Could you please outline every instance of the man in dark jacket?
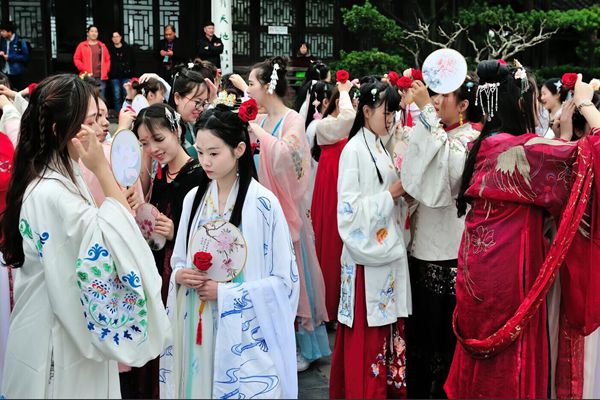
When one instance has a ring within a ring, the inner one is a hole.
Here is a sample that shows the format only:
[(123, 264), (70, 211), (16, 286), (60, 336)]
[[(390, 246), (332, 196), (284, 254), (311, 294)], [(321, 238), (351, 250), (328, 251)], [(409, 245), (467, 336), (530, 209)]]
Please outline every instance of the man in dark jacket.
[(1, 71), (8, 76), (13, 88), (20, 90), (24, 88), (24, 84), (22, 79), (22, 75), (25, 71), (26, 65), (30, 58), (29, 49), (26, 41), (16, 34), (16, 25), (11, 21), (0, 26), (0, 61)]
[(216, 37), (214, 34), (215, 30), (213, 21), (205, 23), (203, 28), (204, 32), (200, 39), (199, 50), (199, 56), (202, 60), (209, 61), (214, 64), (217, 68), (221, 69), (221, 64), (220, 55), (223, 51), (223, 44), (220, 38)]
[(185, 53), (183, 44), (176, 35), (175, 27), (172, 25), (167, 25), (164, 29), (164, 38), (161, 42), (159, 54), (161, 59), (161, 71), (160, 75), (168, 82), (170, 83), (172, 79), (172, 68), (181, 63), (187, 62), (188, 58)]
[(125, 93), (124, 84), (132, 78), (134, 69), (134, 59), (133, 48), (123, 41), (121, 33), (118, 31), (112, 32), (112, 43), (108, 46), (111, 62), (111, 66), (108, 74), (110, 79), (113, 91), (114, 110), (120, 111)]

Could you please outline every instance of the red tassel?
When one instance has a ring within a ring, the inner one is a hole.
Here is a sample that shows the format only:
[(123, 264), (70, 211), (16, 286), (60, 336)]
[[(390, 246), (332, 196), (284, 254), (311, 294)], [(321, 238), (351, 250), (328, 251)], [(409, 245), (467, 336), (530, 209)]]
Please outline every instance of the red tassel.
[(197, 345), (201, 345), (202, 343), (202, 317), (200, 313), (199, 318), (198, 324), (197, 326), (196, 339), (196, 343)]
[(162, 179), (162, 169), (160, 165), (159, 163), (156, 174), (156, 178), (160, 180)]
[(405, 228), (407, 231), (410, 227), (410, 215), (407, 215), (405, 222)]

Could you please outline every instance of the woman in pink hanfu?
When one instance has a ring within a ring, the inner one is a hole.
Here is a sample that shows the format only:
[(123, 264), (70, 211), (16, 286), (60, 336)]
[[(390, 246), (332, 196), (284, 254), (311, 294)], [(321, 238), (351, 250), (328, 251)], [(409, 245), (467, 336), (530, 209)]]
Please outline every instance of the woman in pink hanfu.
[(253, 143), (257, 143), (259, 151), (258, 173), (259, 181), (276, 195), (281, 204), (290, 229), (295, 250), (301, 288), (299, 305), (297, 315), (299, 319), (296, 337), (299, 348), (298, 359), (298, 370), (306, 370), (310, 362), (331, 354), (324, 322), (328, 321), (325, 303), (324, 282), (316, 254), (312, 226), (307, 212), (311, 204), (306, 204), (306, 193), (310, 171), (310, 149), (305, 133), (304, 120), (297, 112), (286, 107), (282, 100), (287, 91), (287, 82), (285, 76), (285, 62), (281, 57), (277, 57), (255, 65), (250, 73), (248, 95), (256, 100), (259, 105), (266, 110), (266, 114), (259, 115), (254, 123), (250, 124)]

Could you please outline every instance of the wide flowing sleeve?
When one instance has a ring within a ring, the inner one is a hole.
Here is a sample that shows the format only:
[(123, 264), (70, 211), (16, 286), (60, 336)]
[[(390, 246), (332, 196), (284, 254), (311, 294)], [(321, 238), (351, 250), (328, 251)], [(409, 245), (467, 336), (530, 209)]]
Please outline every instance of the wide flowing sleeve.
[(386, 188), (378, 193), (367, 195), (361, 193), (361, 187), (367, 183), (361, 183), (359, 179), (360, 174), (359, 155), (356, 150), (347, 146), (340, 157), (340, 173), (338, 179), (338, 229), (345, 248), (353, 260), (358, 264), (372, 266), (386, 265), (404, 256), (404, 249), (403, 238), (398, 234), (397, 217), (397, 209), (391, 194)]
[(291, 110), (285, 119), (282, 129), (283, 134), (281, 139), (270, 135), (261, 137), (259, 178), (260, 182), (271, 190), (279, 200), (286, 216), (293, 240), (298, 241), (300, 237), (300, 230), (302, 226), (302, 221), (300, 217), (302, 199), (307, 189), (310, 170), (310, 151), (305, 134), (304, 123), (298, 113)]
[[(218, 292), (219, 333), (216, 340), (215, 371), (213, 398), (222, 398), (235, 391), (240, 398), (297, 398), (297, 373), (295, 355), (295, 343), (294, 324), (299, 297), (299, 282), (292, 241), (283, 211), (275, 198), (260, 197), (256, 204), (260, 211), (257, 227), (264, 226), (263, 244), (253, 243), (259, 251), (249, 250), (248, 262), (245, 274), (249, 279), (243, 283), (220, 283)], [(260, 240), (258, 233), (253, 240)]]
[(478, 131), (471, 129), (469, 133), (462, 132), (459, 136), (454, 137), (448, 134), (443, 128), (433, 106), (429, 104), (424, 108), (419, 116), (419, 121), (412, 129), (410, 140), (403, 158), (401, 173), (401, 178), (403, 186), (410, 195), (421, 203), (432, 208), (452, 206), (458, 194), (467, 151), (467, 143), (475, 139)]
[[(170, 327), (161, 298), (161, 280), (156, 268), (152, 254), (129, 211), (113, 198), (107, 198), (99, 209), (82, 200), (79, 194), (68, 190), (53, 194), (55, 215), (66, 232), (65, 240), (56, 242), (51, 232), (36, 233), (36, 247), (43, 263), (49, 298), (53, 311), (66, 332), (84, 357), (100, 361), (106, 359), (115, 360), (131, 366), (141, 366), (159, 355), (170, 336)], [(22, 231), (32, 236), (31, 232), (26, 229), (27, 221), (22, 219)], [(37, 213), (49, 211), (38, 207)], [(70, 254), (77, 254), (73, 260), (68, 258)], [(44, 220), (38, 215), (38, 220)]]
[(339, 105), (340, 111), (336, 119), (328, 117), (317, 122), (316, 127), (316, 132), (317, 144), (322, 145), (334, 144), (343, 138), (348, 137), (356, 115), (356, 111), (354, 109), (348, 92), (340, 92)]

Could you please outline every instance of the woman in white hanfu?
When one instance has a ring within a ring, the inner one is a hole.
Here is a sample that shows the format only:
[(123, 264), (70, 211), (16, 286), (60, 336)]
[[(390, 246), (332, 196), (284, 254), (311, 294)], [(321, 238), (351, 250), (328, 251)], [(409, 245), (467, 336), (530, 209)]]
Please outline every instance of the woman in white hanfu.
[[(161, 398), (297, 398), (294, 324), (299, 296), (299, 278), (289, 228), (277, 197), (255, 180), (256, 174), (250, 148), (247, 121), (256, 118), (250, 109), (257, 109), (255, 101), (250, 100), (242, 104), (238, 114), (223, 104), (203, 113), (197, 127), (196, 147), (201, 165), (209, 179), (199, 183), (199, 187), (191, 190), (185, 198), (171, 263), (173, 269), (166, 308), (174, 328), (174, 340), (161, 357)], [(189, 246), (190, 240), (201, 225), (214, 219), (227, 221), (239, 227), (247, 245), (247, 261), (240, 275), (228, 283), (217, 283), (195, 268)], [(204, 301), (202, 324), (198, 326), (200, 302)]]
[[(120, 394), (117, 361), (137, 367), (156, 357), (168, 341), (171, 329), (160, 296), (161, 283), (151, 253), (132, 216), (126, 200), (113, 176), (96, 135), (97, 102), (89, 86), (74, 75), (57, 75), (46, 79), (37, 87), (23, 116), (11, 183), (7, 196), (7, 207), (1, 221), (1, 250), (7, 263), (15, 270), (14, 304), (9, 331), (6, 360), (0, 395), (9, 398), (119, 398)], [(98, 209), (83, 180), (78, 162), (79, 157), (98, 179), (107, 198)]]
[(343, 245), (341, 259), (341, 284), (337, 331), (331, 369), (330, 398), (406, 398), (404, 320), (411, 312), (411, 293), (403, 225), (407, 209), (403, 196), (404, 192), (390, 155), (385, 148), (381, 138), (387, 135), (393, 126), (394, 113), (400, 107), (397, 89), (373, 79), (361, 85), (357, 114), (339, 161), (337, 225)]

